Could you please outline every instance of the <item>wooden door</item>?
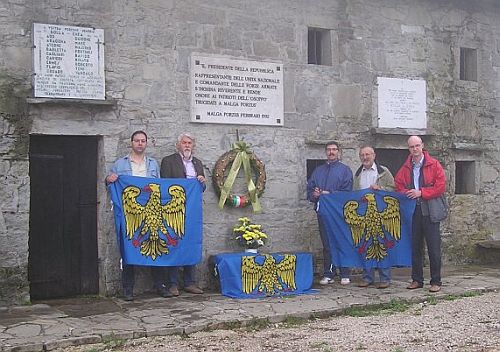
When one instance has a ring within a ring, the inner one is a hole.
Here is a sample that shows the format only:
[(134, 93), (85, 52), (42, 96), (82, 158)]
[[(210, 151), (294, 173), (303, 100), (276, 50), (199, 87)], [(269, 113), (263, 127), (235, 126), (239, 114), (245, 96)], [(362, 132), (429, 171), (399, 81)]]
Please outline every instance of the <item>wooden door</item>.
[(97, 137), (67, 136), (52, 136), (32, 135), (30, 139), (30, 221), (29, 244), (29, 268), (30, 294), (33, 299), (41, 299), (74, 296), (84, 294), (94, 294), (98, 292), (97, 235)]

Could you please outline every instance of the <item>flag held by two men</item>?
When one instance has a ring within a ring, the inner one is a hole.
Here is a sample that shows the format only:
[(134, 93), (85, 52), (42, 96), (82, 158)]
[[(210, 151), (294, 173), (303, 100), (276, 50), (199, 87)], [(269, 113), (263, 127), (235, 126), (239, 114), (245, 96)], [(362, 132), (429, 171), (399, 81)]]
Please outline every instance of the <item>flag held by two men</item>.
[(152, 266), (169, 266), (192, 265), (201, 262), (202, 238), (202, 187), (196, 179), (163, 179), (128, 176), (120, 176), (118, 180), (108, 186), (110, 191), (113, 204), (117, 236), (122, 258), (125, 264)]
[(332, 261), (335, 266), (340, 267), (387, 268), (394, 266), (411, 266), (411, 230), (412, 218), (416, 202), (403, 195), (394, 192), (376, 191), (367, 189), (353, 192), (339, 192), (321, 196), (318, 210), (328, 236), (332, 257)]

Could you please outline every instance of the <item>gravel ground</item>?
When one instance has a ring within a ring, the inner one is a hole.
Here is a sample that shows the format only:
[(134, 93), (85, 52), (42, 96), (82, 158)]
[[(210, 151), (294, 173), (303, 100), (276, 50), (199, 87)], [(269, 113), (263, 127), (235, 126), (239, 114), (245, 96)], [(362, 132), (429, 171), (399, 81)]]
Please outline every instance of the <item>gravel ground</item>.
[(170, 336), (132, 340), (123, 344), (123, 341), (110, 341), (105, 344), (91, 345), (67, 348), (59, 351), (70, 352), (95, 352), (113, 349), (126, 352), (165, 351), (315, 351), (323, 352), (332, 351), (426, 351), (500, 351), (500, 292), (492, 292), (482, 295), (451, 300), (432, 301), (411, 305), (404, 311), (404, 305), (397, 305), (390, 309), (362, 317), (344, 316), (310, 321), (290, 320), (284, 323), (276, 324), (257, 330), (247, 328), (194, 333), (186, 337)]

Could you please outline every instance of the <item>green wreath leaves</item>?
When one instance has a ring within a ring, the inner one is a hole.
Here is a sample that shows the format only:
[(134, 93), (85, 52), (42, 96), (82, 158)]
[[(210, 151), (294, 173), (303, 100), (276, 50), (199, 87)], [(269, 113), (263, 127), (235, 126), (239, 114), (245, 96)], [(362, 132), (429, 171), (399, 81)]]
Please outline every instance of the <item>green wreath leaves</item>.
[[(235, 207), (244, 207), (252, 203), (254, 212), (261, 212), (260, 204), (258, 199), (264, 192), (266, 180), (266, 175), (264, 163), (250, 150), (248, 145), (244, 141), (240, 141), (233, 144), (233, 149), (223, 154), (216, 162), (212, 178), (214, 186), (220, 198), (218, 207), (223, 208), (224, 204)], [(236, 195), (231, 193), (232, 186), (241, 166), (243, 165), (248, 191), (246, 195)]]

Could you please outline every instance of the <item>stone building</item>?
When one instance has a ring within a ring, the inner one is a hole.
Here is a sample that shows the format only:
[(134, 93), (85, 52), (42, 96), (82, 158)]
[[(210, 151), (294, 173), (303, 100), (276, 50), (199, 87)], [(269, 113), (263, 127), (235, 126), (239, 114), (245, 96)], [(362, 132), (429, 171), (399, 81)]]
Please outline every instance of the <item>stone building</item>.
[[(209, 176), (217, 159), (236, 141), (236, 135), (252, 145), (252, 149), (266, 165), (267, 185), (261, 200), (263, 213), (253, 215), (250, 208), (217, 208), (217, 197), (210, 183), (204, 195), (204, 261), (198, 266), (202, 286), (210, 283), (209, 256), (217, 253), (238, 250), (230, 238), (231, 229), (238, 217), (245, 215), (264, 225), (271, 236), (266, 251), (313, 251), (318, 266), (320, 245), (315, 216), (304, 195), (308, 164), (324, 157), (323, 144), (332, 139), (342, 142), (344, 163), (357, 168), (357, 147), (368, 142), (377, 148), (378, 156), (394, 169), (407, 154), (406, 141), (408, 133), (421, 134), (428, 149), (442, 161), (448, 176), (447, 192), (453, 210), (443, 225), (444, 253), (445, 260), (468, 263), (479, 260), (474, 245), (481, 240), (500, 239), (498, 206), (500, 94), (500, 3), (495, 0), (316, 0), (312, 1), (172, 0), (55, 0), (0, 0), (0, 253), (0, 304), (21, 304), (33, 297), (56, 297), (62, 281), (72, 281), (66, 295), (86, 293), (113, 295), (120, 290), (119, 260), (109, 200), (103, 181), (113, 161), (127, 153), (131, 131), (143, 129), (149, 133), (149, 154), (158, 159), (173, 152), (177, 134), (190, 130), (197, 138), (197, 156), (205, 162)], [(195, 53), (228, 58), (281, 63), (284, 69), (284, 126), (192, 123), (190, 109), (190, 58)], [(33, 67), (33, 22), (104, 29), (106, 100), (34, 98), (32, 89)], [(380, 128), (377, 121), (377, 77), (426, 80), (427, 129)], [(33, 208), (51, 209), (42, 217), (60, 237), (35, 239), (29, 237), (38, 220)], [(47, 277), (48, 291), (42, 291), (28, 276), (37, 271), (60, 274)], [(151, 288), (147, 270), (138, 274), (138, 291)], [(29, 262), (34, 254), (48, 259), (42, 267)], [(47, 191), (34, 197), (29, 191), (35, 187)], [(95, 230), (94, 238), (72, 236)], [(54, 215), (66, 211), (63, 219)]]

